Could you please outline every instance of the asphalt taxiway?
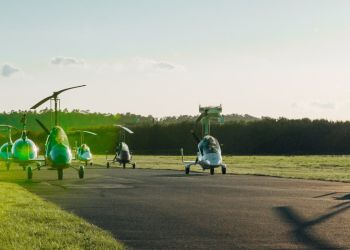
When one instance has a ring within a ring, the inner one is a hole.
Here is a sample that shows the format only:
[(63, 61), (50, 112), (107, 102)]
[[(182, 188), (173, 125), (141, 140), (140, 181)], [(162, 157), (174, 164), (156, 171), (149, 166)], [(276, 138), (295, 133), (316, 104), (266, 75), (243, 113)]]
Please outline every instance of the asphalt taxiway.
[(287, 179), (270, 177), (237, 175), (226, 175), (216, 174), (212, 177), (207, 173), (192, 173), (188, 176), (179, 171), (139, 169), (119, 169), (91, 168), (87, 167), (84, 179), (80, 180), (74, 170), (70, 169), (65, 172), (64, 180), (58, 182), (56, 171), (43, 170), (35, 172), (33, 184), (23, 184), (30, 191), (84, 218), (90, 222), (110, 232), (129, 247), (136, 249), (306, 249), (325, 249), (350, 248), (350, 184), (344, 183)]

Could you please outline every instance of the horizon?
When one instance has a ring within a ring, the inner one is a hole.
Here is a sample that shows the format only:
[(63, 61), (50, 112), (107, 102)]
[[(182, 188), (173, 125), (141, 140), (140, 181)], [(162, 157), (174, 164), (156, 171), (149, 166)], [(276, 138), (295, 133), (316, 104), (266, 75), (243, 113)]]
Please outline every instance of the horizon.
[(37, 0), (21, 3), (14, 1), (2, 3), (0, 11), (0, 27), (2, 31), (0, 67), (0, 84), (5, 91), (1, 91), (2, 108), (6, 111), (25, 109), (54, 91), (75, 85), (87, 83), (87, 87), (62, 94), (62, 108), (86, 110), (108, 113), (131, 113), (159, 117), (185, 115), (198, 115), (198, 105), (223, 105), (223, 114), (248, 114), (255, 117), (285, 117), (289, 119), (324, 119), (332, 121), (346, 121), (350, 118), (349, 81), (350, 52), (347, 48), (350, 41), (350, 17), (347, 12), (350, 2), (344, 1), (311, 0), (306, 2), (265, 0), (237, 1), (145, 1), (136, 2), (108, 1), (71, 1), (50, 2)]

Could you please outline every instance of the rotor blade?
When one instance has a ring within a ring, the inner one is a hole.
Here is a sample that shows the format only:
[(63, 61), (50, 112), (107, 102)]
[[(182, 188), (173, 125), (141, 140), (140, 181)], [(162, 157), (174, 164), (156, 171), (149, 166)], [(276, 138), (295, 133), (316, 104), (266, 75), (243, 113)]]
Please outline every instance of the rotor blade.
[(47, 128), (40, 120), (36, 119), (35, 119), (42, 129), (48, 134), (50, 134), (49, 128), (48, 130)]
[(131, 134), (135, 133), (134, 132), (127, 128), (123, 126), (119, 125), (115, 125), (113, 126), (119, 127)]
[(94, 135), (96, 136), (97, 134), (93, 132), (89, 131), (81, 131), (84, 133)]
[(52, 98), (54, 98), (58, 96), (59, 94), (63, 92), (71, 89), (78, 88), (86, 86), (87, 85), (78, 85), (80, 86), (76, 86), (60, 90), (55, 92), (50, 96), (45, 98), (30, 108), (31, 109), (35, 109), (40, 106), (44, 103)]
[(203, 112), (196, 120), (196, 123), (198, 123), (205, 115)]
[(85, 87), (87, 85), (78, 85), (80, 86), (76, 86), (64, 89), (54, 92), (53, 96), (57, 96), (61, 93), (68, 90), (82, 87)]
[(10, 125), (0, 124), (0, 128), (9, 128), (7, 129), (11, 128), (15, 128), (14, 127)]
[(192, 130), (190, 131), (196, 143), (198, 144), (200, 141), (199, 137), (195, 134), (194, 130)]
[(29, 109), (35, 109), (40, 106), (47, 101), (54, 97), (53, 95), (50, 96), (45, 98), (40, 101), (36, 104)]

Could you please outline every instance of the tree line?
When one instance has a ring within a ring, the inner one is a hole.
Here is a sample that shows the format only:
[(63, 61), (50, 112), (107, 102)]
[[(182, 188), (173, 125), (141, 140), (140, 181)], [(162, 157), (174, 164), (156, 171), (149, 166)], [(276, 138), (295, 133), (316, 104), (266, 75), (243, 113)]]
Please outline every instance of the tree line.
[[(222, 125), (213, 123), (211, 127), (211, 134), (217, 138), (222, 145), (223, 154), (232, 155), (287, 155), (350, 154), (350, 122), (302, 119), (288, 119), (256, 118), (240, 116), (239, 119), (228, 120)], [(95, 154), (113, 153), (119, 140), (120, 130), (112, 125), (116, 123), (126, 125), (134, 131), (134, 135), (127, 135), (126, 140), (134, 154), (162, 154), (179, 155), (180, 148), (184, 148), (185, 154), (196, 154), (196, 145), (189, 131), (194, 129), (198, 135), (202, 134), (200, 124), (195, 125), (195, 116), (185, 116), (156, 119), (151, 116), (141, 116), (130, 114), (102, 114), (77, 111), (71, 112), (62, 111), (63, 115), (60, 117), (66, 130), (70, 131), (83, 128), (97, 133), (98, 136), (85, 135), (85, 140)], [(28, 115), (29, 133), (30, 138), (38, 144), (43, 154), (46, 136), (36, 124), (34, 118), (44, 119), (44, 123), (49, 123), (50, 119), (48, 110), (41, 113), (33, 113)], [(0, 123), (6, 123), (4, 117), (11, 116), (7, 123), (20, 127), (20, 119), (21, 112), (14, 112), (10, 114), (0, 114)], [(79, 141), (79, 136), (75, 134), (68, 134), (72, 147)], [(0, 143), (4, 143), (6, 139), (6, 134), (3, 130), (0, 134)], [(19, 131), (14, 131), (12, 136), (15, 140), (20, 135)]]

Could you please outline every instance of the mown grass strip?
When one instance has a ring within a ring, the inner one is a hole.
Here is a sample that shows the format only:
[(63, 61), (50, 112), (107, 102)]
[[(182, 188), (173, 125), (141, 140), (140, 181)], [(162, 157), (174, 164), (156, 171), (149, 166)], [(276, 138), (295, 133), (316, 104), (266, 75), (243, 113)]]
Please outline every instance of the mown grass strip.
[(57, 206), (38, 197), (17, 184), (13, 183), (0, 182), (0, 249), (8, 250), (27, 249), (124, 249), (124, 246), (116, 240), (110, 234), (78, 217), (71, 213), (64, 211)]

